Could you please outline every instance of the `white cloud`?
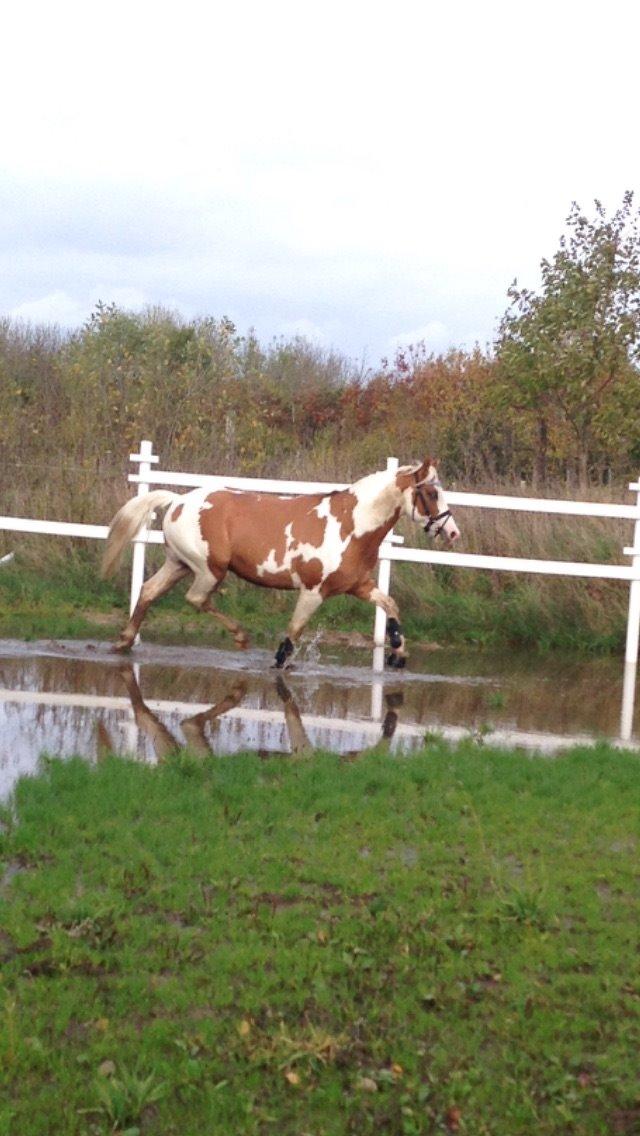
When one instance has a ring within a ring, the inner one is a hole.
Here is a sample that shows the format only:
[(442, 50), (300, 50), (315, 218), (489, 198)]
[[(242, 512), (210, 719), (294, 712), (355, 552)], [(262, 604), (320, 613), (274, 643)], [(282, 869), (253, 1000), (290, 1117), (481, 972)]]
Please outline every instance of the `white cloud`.
[(63, 327), (73, 327), (82, 323), (87, 317), (89, 313), (85, 305), (79, 302), (62, 290), (56, 290), (46, 295), (23, 302), (10, 310), (9, 314), (16, 319), (34, 323), (57, 324)]
[(422, 326), (409, 331), (403, 332), (392, 337), (389, 344), (391, 350), (424, 343), (429, 351), (437, 352), (443, 350), (452, 345), (448, 330), (445, 324), (438, 320), (433, 320)]
[(576, 0), (540, 0), (534, 10), (497, 0), (445, 6), (400, 0), (393, 7), (328, 0), (321, 9), (292, 0), (239, 0), (231, 6), (183, 0), (179, 16), (146, 0), (113, 0), (108, 13), (75, 0), (24, 0), (7, 8), (2, 34), (10, 45), (0, 75), (0, 96), (5, 107), (0, 175), (0, 310), (73, 323), (75, 310), (85, 316), (97, 299), (174, 305), (186, 314), (230, 314), (242, 331), (254, 324), (268, 338), (285, 327), (319, 329), (326, 341), (355, 354), (368, 347), (374, 359), (390, 342), (425, 337), (437, 349), (463, 341), (470, 326), (489, 340), (514, 276), (535, 287), (540, 258), (554, 253), (572, 198), (588, 208), (595, 195), (613, 210), (632, 181), (628, 142), (636, 132), (638, 7), (612, 0), (615, 19), (590, 21)]
[(321, 345), (327, 345), (327, 336), (324, 330), (314, 322), (307, 318), (298, 318), (300, 319), (285, 322), (279, 325), (276, 332), (278, 336), (286, 338), (302, 337), (314, 343)]
[(77, 298), (62, 290), (56, 290), (43, 296), (19, 304), (9, 311), (9, 315), (18, 320), (34, 323), (56, 324), (65, 328), (76, 328), (87, 319), (99, 300), (111, 302), (124, 309), (137, 310), (146, 306), (148, 302), (143, 292), (131, 287), (104, 287), (102, 290), (98, 289), (92, 297)]

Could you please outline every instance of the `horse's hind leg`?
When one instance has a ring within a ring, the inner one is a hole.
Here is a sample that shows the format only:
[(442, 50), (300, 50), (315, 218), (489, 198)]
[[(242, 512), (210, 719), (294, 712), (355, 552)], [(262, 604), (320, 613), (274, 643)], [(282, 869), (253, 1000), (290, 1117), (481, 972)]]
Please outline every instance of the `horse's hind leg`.
[(238, 623), (217, 609), (211, 600), (211, 596), (222, 582), (224, 576), (217, 577), (208, 572), (200, 572), (187, 592), (185, 598), (200, 611), (209, 613), (233, 635), (236, 646), (240, 649), (247, 649), (250, 644), (248, 633)]
[(152, 602), (169, 591), (179, 580), (189, 573), (190, 569), (178, 561), (168, 557), (160, 569), (143, 584), (138, 601), (130, 618), (113, 649), (118, 652), (126, 652), (131, 648), (148, 609)]
[(206, 725), (235, 707), (241, 702), (247, 691), (247, 683), (243, 680), (238, 680), (233, 686), (227, 695), (209, 709), (185, 719), (181, 723), (181, 729), (191, 750), (201, 756), (207, 756), (212, 754), (213, 750), (206, 739), (204, 730)]
[(248, 633), (243, 629), (241, 625), (223, 613), (212, 603), (208, 598), (201, 606), (200, 610), (209, 613), (225, 627), (233, 636), (236, 646), (242, 650), (246, 650), (250, 645), (250, 639)]
[(176, 752), (179, 748), (177, 741), (156, 715), (146, 706), (132, 666), (124, 663), (119, 669), (121, 677), (126, 687), (132, 706), (136, 725), (151, 741), (158, 760), (162, 761), (168, 756)]

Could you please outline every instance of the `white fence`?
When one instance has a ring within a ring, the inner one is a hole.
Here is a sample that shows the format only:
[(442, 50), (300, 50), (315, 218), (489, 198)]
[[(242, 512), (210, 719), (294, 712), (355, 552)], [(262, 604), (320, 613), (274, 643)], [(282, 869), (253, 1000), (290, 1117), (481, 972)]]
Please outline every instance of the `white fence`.
[[(542, 513), (546, 514), (620, 519), (634, 522), (633, 544), (622, 551), (631, 558), (630, 566), (579, 562), (555, 561), (419, 549), (403, 547), (403, 537), (392, 534), (380, 546), (378, 586), (385, 594), (389, 594), (392, 561), (450, 565), (454, 567), (618, 580), (629, 583), (629, 603), (625, 655), (625, 678), (620, 737), (628, 738), (631, 734), (635, 680), (640, 632), (640, 483), (631, 483), (629, 489), (636, 494), (636, 504), (614, 504), (531, 498), (446, 491), (448, 505)], [(152, 441), (141, 441), (139, 453), (130, 455), (130, 460), (137, 468), (128, 478), (141, 496), (157, 485), (191, 488), (207, 485), (260, 490), (264, 492), (291, 493), (325, 492), (345, 486), (334, 483), (297, 481), (196, 474), (157, 470), (158, 456), (154, 455)], [(107, 526), (69, 523), (0, 516), (0, 530), (101, 539), (106, 539)], [(142, 529), (134, 543), (130, 595), (130, 610), (135, 606), (144, 577), (145, 550), (148, 543), (164, 543), (162, 531)], [(378, 607), (375, 615), (373, 666), (375, 671), (383, 670), (386, 618), (384, 612)], [(397, 458), (387, 458), (387, 468), (397, 469)]]

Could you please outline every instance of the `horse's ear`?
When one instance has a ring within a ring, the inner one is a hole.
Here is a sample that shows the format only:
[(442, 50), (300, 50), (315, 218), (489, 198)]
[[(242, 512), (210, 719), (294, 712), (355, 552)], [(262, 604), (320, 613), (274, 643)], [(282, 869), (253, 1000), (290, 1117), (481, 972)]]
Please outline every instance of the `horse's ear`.
[(403, 491), (413, 485), (419, 484), (427, 477), (430, 466), (435, 464), (431, 458), (426, 458), (420, 465), (409, 470), (400, 471), (396, 476), (396, 483), (399, 489)]

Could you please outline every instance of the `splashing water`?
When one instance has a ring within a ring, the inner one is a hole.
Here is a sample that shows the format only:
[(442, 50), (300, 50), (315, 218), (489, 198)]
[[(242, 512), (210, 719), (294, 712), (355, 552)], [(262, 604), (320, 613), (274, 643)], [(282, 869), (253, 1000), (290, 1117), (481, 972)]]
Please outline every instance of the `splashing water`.
[(321, 659), (320, 643), (322, 636), (322, 631), (316, 631), (312, 639), (300, 647), (298, 656), (299, 662), (315, 666), (319, 664)]

